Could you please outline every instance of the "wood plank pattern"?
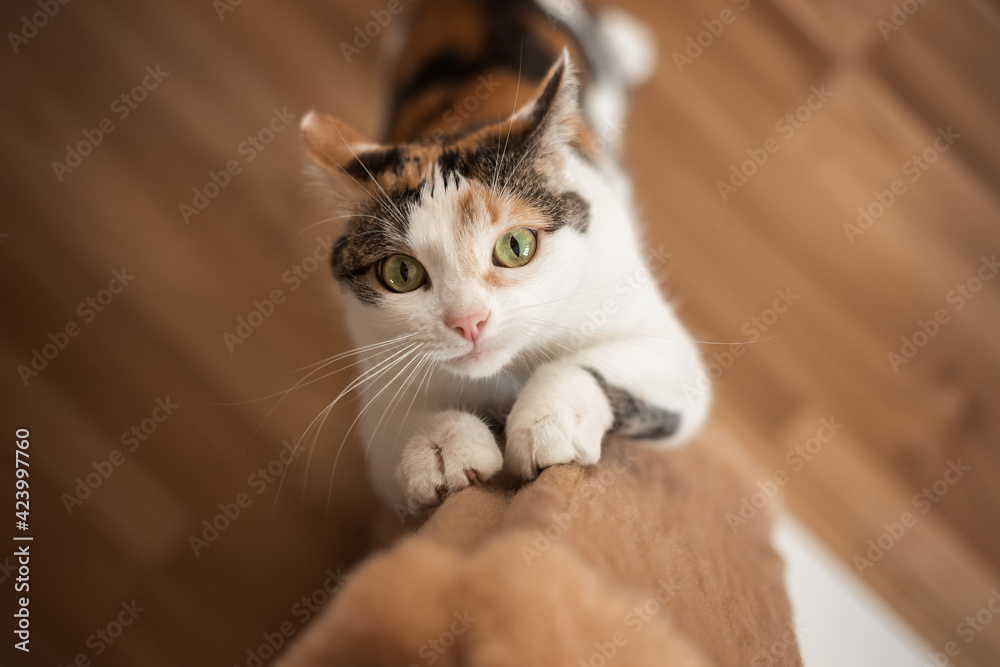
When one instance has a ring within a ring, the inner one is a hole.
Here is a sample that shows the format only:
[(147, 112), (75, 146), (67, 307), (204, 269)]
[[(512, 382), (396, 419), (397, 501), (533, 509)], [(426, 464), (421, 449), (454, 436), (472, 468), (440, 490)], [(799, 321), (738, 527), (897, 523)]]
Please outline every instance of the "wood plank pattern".
[[(274, 400), (243, 403), (290, 387), (302, 374), (295, 369), (346, 349), (334, 285), (323, 267), (297, 285), (285, 273), (324, 247), (335, 228), (306, 187), (295, 121), (248, 161), (245, 139), (268, 125), (276, 108), (297, 116), (315, 106), (377, 134), (385, 88), (383, 53), (389, 29), (348, 64), (340, 49), (384, 2), (254, 1), (221, 15), (208, 0), (161, 3), (100, 2), (68, 4), (0, 63), (5, 99), (0, 108), (4, 215), (0, 228), (0, 274), (6, 299), (0, 347), (3, 432), (26, 425), (33, 431), (33, 664), (70, 664), (80, 652), (105, 665), (246, 664), (268, 634), (288, 620), (297, 632), (313, 613), (303, 601), (360, 558), (371, 533), (371, 497), (360, 472), (360, 454), (350, 441), (333, 467), (355, 406), (334, 409), (314, 453), (297, 458), (282, 481), (260, 483), (264, 469), (347, 382), (344, 373), (297, 391), (265, 420)], [(626, 132), (627, 156), (651, 243), (673, 253), (664, 282), (699, 339), (725, 343), (761, 337), (734, 358), (726, 345), (705, 345), (705, 356), (718, 366), (716, 421), (762, 465), (762, 480), (786, 470), (788, 504), (851, 566), (906, 511), (917, 521), (862, 577), (939, 650), (956, 641), (955, 664), (988, 667), (1000, 661), (1000, 618), (969, 637), (959, 627), (1000, 587), (1000, 344), (1000, 281), (975, 282), (983, 261), (1000, 252), (1000, 7), (985, 0), (927, 2), (884, 38), (896, 1), (765, 0), (660, 3), (626, 0), (622, 4), (649, 22), (660, 39), (661, 69), (637, 96)], [(253, 502), (197, 557), (188, 541), (241, 492)], [(16, 371), (72, 320), (81, 330), (26, 387)], [(107, 117), (115, 128), (59, 182), (51, 166)], [(231, 353), (223, 337), (276, 289), (286, 299)], [(116, 449), (125, 460), (70, 515), (63, 499)], [(780, 148), (723, 202), (717, 185), (772, 137)], [(96, 659), (92, 636), (133, 599), (146, 610)], [(232, 159), (241, 169), (187, 224), (179, 209)], [(940, 310), (948, 317), (914, 357), (895, 371), (887, 358)], [(181, 406), (132, 452), (121, 438), (167, 398)], [(680, 69), (673, 56), (727, 8), (737, 18)], [(136, 278), (91, 319), (77, 308), (123, 269)], [(169, 74), (122, 118), (116, 101), (158, 66)], [(906, 188), (862, 234), (848, 229), (898, 178)], [(36, 3), (19, 0), (0, 7), (0, 24), (17, 33)], [(830, 418), (843, 427), (806, 462), (795, 454)], [(781, 120), (807, 102), (815, 88), (832, 94), (793, 123)], [(936, 484), (945, 493), (923, 514), (913, 497)], [(939, 156), (931, 150), (940, 129), (961, 135)], [(798, 297), (784, 314), (768, 312), (781, 289)], [(953, 484), (939, 482), (957, 460), (972, 468)], [(970, 298), (955, 296), (958, 284), (980, 289)], [(927, 150), (926, 170), (913, 160)]]

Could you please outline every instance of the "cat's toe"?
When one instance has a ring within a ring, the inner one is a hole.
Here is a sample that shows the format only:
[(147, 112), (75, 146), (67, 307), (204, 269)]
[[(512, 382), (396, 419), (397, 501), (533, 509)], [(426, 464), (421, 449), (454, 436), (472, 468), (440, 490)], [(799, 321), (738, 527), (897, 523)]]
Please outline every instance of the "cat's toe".
[(473, 415), (456, 411), (449, 411), (437, 415), (426, 431), (412, 437), (405, 446), (396, 474), (411, 513), (438, 504), (449, 495), (472, 485), (477, 485), (489, 479), (501, 469), (503, 462), (501, 453), (492, 434), (483, 422)]
[(543, 469), (552, 465), (567, 463), (596, 464), (600, 457), (604, 428), (582, 411), (567, 402), (555, 400), (516, 406), (507, 421), (507, 437), (506, 460), (509, 468), (524, 479), (533, 479)]
[(415, 513), (424, 507), (438, 504), (443, 499), (447, 492), (443, 469), (440, 459), (440, 449), (423, 437), (415, 437), (408, 442), (404, 451), (403, 458), (397, 470), (397, 478), (406, 498), (408, 509)]

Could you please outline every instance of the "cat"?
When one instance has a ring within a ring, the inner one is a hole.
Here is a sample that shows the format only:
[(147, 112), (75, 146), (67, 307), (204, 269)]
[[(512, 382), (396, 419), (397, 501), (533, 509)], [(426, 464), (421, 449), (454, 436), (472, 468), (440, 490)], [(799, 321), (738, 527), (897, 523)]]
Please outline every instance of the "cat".
[(606, 435), (614, 434), (666, 447), (681, 445), (700, 428), (710, 410), (711, 396), (698, 349), (651, 277), (628, 180), (618, 158), (627, 94), (652, 74), (656, 50), (646, 26), (618, 9), (593, 12), (575, 0), (426, 0), (402, 7), (399, 22), (409, 22), (398, 50), (387, 132), (383, 141), (370, 141), (342, 121), (311, 111), (300, 123), (304, 144), (334, 199), (343, 228), (330, 257), (362, 373), (354, 384), (362, 395), (359, 430), (374, 488), (388, 504), (411, 514), (427, 511), (455, 492), (495, 477), (503, 468), (527, 481), (552, 464), (596, 464)]

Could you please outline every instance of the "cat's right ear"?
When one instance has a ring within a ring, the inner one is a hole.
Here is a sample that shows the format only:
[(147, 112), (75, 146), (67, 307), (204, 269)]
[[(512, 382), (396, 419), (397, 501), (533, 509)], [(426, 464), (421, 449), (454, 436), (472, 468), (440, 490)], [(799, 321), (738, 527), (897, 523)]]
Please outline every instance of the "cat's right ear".
[(310, 157), (318, 164), (329, 169), (335, 176), (345, 172), (346, 168), (356, 160), (357, 156), (363, 153), (382, 148), (377, 144), (366, 140), (356, 131), (348, 125), (329, 116), (313, 111), (308, 111), (300, 122), (300, 128), (306, 150)]

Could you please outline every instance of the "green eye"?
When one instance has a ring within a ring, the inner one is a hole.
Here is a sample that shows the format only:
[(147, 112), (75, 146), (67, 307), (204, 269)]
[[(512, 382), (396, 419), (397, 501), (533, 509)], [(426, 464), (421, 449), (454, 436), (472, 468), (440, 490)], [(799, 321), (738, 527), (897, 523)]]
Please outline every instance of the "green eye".
[(537, 246), (537, 239), (535, 233), (529, 228), (519, 228), (505, 233), (496, 243), (493, 255), (494, 264), (509, 268), (518, 268), (527, 264), (534, 256)]
[(399, 293), (406, 293), (415, 290), (426, 282), (426, 272), (421, 263), (412, 257), (400, 254), (396, 254), (384, 259), (378, 268), (379, 275), (384, 285), (392, 291)]

